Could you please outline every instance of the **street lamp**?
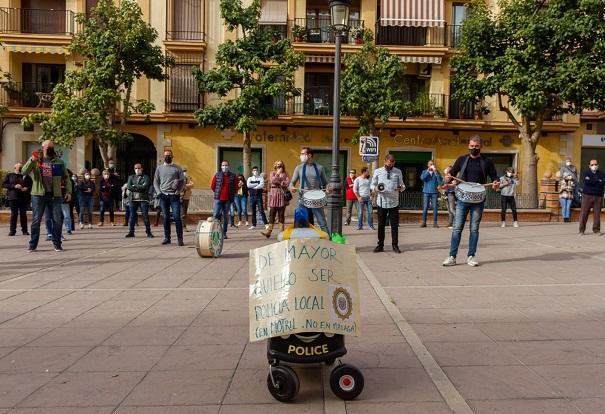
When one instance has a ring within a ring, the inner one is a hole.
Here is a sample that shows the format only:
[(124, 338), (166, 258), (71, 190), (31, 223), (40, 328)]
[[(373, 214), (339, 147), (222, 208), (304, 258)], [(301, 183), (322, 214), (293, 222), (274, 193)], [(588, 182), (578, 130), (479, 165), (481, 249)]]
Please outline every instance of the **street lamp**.
[(332, 170), (329, 182), (329, 185), (332, 190), (328, 195), (328, 202), (329, 214), (328, 221), (330, 233), (342, 234), (342, 182), (340, 176), (340, 167), (339, 163), (340, 147), (340, 81), (341, 49), (342, 39), (348, 31), (349, 27), (349, 20), (350, 0), (331, 0), (329, 3), (332, 29), (335, 34), (334, 88), (333, 105), (333, 126), (332, 149)]

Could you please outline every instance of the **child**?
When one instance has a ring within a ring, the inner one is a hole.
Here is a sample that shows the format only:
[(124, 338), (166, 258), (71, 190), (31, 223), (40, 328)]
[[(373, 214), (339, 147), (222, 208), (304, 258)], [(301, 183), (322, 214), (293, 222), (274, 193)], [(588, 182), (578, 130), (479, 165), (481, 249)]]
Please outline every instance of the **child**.
[(515, 198), (515, 193), (518, 182), (517, 175), (512, 167), (508, 167), (506, 170), (506, 174), (500, 178), (499, 187), (501, 191), (501, 220), (502, 222), (501, 227), (506, 227), (505, 217), (507, 206), (510, 205), (513, 216), (513, 227), (519, 227), (517, 219), (517, 214)]

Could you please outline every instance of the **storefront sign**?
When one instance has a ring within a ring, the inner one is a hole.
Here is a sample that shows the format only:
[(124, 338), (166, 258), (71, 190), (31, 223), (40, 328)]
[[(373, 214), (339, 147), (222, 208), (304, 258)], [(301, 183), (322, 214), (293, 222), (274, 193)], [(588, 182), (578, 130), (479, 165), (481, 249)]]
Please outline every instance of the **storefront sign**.
[(582, 146), (599, 147), (605, 147), (605, 135), (583, 135), (582, 140)]
[[(355, 250), (352, 246), (336, 244), (325, 240), (303, 239), (292, 239), (255, 249), (250, 251), (249, 332), (250, 341), (257, 341), (273, 337), (306, 332), (319, 332), (358, 336), (360, 331), (359, 304), (359, 292), (357, 278), (357, 263)], [(308, 350), (293, 349), (292, 352), (320, 354), (325, 351), (320, 348)]]
[[(469, 138), (461, 138), (457, 136), (451, 137), (434, 137), (412, 136), (404, 136), (399, 134), (392, 138), (397, 145), (424, 146), (468, 146)], [(482, 143), (483, 147), (488, 147), (492, 146), (492, 137), (482, 137)]]

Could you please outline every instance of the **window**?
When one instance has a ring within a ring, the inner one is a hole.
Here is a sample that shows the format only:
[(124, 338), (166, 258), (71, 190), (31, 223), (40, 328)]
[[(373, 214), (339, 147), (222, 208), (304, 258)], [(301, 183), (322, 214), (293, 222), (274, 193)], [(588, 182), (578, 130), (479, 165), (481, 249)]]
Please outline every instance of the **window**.
[[(243, 174), (244, 170), (243, 163), (243, 147), (219, 147), (219, 158), (216, 170), (220, 170), (220, 163), (224, 160), (228, 161), (230, 165), (230, 170), (236, 174)], [(251, 166), (258, 166), (264, 172), (263, 164), (262, 149), (258, 148), (252, 148), (251, 153)]]
[(202, 19), (203, 4), (202, 0), (167, 0), (167, 40), (203, 41), (204, 37)]
[(52, 100), (52, 92), (57, 83), (60, 83), (64, 81), (65, 64), (48, 64), (22, 63), (22, 91), (21, 96), (22, 102), (22, 106), (29, 107), (49, 107)]
[(94, 8), (97, 6), (98, 0), (86, 0), (86, 15), (89, 16)]
[(193, 69), (202, 67), (202, 55), (191, 53), (186, 53), (175, 56), (175, 65), (169, 71), (169, 76), (166, 82), (166, 112), (192, 112), (198, 109), (202, 103), (197, 81), (193, 74)]
[(26, 33), (55, 34), (66, 34), (66, 22), (69, 14), (66, 11), (65, 0), (21, 0), (21, 32)]

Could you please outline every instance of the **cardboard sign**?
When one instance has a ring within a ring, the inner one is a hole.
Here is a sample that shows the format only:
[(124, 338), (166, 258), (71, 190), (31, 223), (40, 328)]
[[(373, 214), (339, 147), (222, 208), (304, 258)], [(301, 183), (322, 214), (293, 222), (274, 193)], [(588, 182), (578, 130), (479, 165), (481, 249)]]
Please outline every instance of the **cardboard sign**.
[(326, 240), (316, 239), (292, 239), (251, 250), (250, 255), (250, 265), (249, 314), (250, 326), (249, 335), (252, 342), (279, 336), (305, 332), (319, 332), (358, 336), (360, 331), (359, 296), (356, 253), (353, 246), (336, 244)]

